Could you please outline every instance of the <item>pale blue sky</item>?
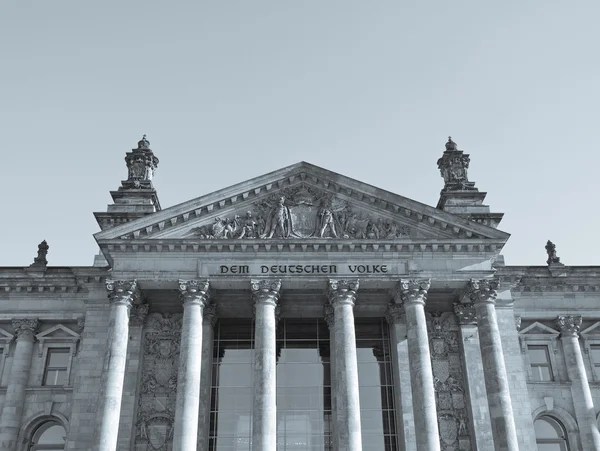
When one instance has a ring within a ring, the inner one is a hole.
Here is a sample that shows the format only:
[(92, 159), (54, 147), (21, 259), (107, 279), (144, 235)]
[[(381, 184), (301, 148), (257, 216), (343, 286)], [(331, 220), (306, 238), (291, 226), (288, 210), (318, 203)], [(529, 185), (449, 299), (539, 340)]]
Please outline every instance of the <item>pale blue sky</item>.
[(304, 160), (434, 206), (443, 183), (436, 165), (449, 134), (471, 157), (470, 177), (487, 196), (493, 211), (506, 213), (500, 228), (512, 234), (504, 253), (507, 264), (545, 265), (545, 240), (553, 239), (563, 263), (575, 265), (600, 264), (598, 169), (600, 165), (600, 2), (514, 1), (491, 2), (435, 1), (211, 1), (5, 1), (0, 3), (0, 187), (3, 203), (0, 225), (0, 265), (29, 265), (42, 238), (48, 240), (50, 265), (91, 265), (97, 249), (92, 234), (99, 230), (91, 212), (106, 210), (110, 194), (127, 175), (123, 157), (146, 132), (160, 163), (154, 183), (164, 208), (296, 162)]

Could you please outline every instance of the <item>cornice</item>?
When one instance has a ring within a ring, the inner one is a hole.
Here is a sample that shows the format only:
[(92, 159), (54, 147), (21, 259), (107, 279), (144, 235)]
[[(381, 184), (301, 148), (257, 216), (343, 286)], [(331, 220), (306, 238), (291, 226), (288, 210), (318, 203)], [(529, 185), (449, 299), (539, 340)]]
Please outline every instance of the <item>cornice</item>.
[(336, 239), (304, 239), (300, 240), (286, 239), (257, 239), (239, 240), (217, 239), (202, 240), (177, 238), (179, 239), (144, 239), (126, 240), (122, 239), (104, 240), (99, 241), (101, 248), (110, 253), (178, 253), (182, 252), (205, 253), (224, 252), (247, 253), (284, 253), (369, 252), (416, 253), (429, 252), (443, 254), (464, 253), (487, 254), (496, 255), (504, 245), (504, 241), (487, 239), (481, 240), (428, 240), (416, 241), (411, 239), (401, 240), (358, 240)]

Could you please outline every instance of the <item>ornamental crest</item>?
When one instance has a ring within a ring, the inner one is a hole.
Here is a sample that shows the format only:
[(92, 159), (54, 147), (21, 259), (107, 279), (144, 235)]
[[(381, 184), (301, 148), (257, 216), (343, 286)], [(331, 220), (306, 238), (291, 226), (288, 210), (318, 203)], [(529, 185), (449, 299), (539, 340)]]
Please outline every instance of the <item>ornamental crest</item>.
[(286, 188), (255, 203), (252, 208), (241, 216), (237, 214), (230, 218), (216, 217), (213, 223), (192, 229), (190, 236), (206, 239), (307, 238), (382, 239), (395, 239), (409, 236), (409, 228), (389, 219), (379, 218), (354, 210), (350, 203), (332, 194), (303, 184), (296, 187)]

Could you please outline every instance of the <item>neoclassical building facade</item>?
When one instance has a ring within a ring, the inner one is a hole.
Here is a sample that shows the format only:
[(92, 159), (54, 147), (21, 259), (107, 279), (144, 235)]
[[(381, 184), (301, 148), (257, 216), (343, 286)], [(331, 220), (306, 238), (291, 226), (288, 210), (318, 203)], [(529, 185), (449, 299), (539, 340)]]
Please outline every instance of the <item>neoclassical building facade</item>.
[(444, 185), (435, 208), (307, 163), (302, 162), (163, 210), (151, 181), (159, 162), (145, 136), (125, 158), (128, 174), (105, 211), (94, 213), (101, 230), (94, 236), (101, 250), (90, 267), (55, 267), (48, 263), (49, 243), (42, 242), (30, 267), (0, 267), (0, 449), (8, 451), (82, 450), (337, 451), (509, 451), (600, 451), (600, 267), (567, 266), (559, 261), (554, 243), (546, 242), (547, 262), (539, 266), (507, 266), (501, 252), (510, 235), (498, 229), (503, 214), (491, 212), (482, 193), (468, 177), (470, 158), (449, 138), (438, 164)]

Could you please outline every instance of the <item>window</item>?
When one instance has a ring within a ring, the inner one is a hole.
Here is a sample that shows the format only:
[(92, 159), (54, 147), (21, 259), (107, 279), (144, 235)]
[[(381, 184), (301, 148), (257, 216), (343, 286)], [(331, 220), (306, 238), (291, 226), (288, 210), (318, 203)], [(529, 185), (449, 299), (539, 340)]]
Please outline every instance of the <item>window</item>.
[(52, 422), (47, 422), (38, 427), (34, 433), (31, 442), (30, 451), (50, 451), (65, 450), (66, 430), (62, 425), (56, 422), (50, 421)]
[(49, 348), (47, 354), (45, 369), (44, 374), (43, 385), (50, 386), (67, 385), (68, 381), (67, 379), (70, 356), (70, 350), (67, 348)]
[(600, 344), (594, 344), (590, 346), (590, 354), (594, 371), (596, 375), (600, 375)]
[(530, 345), (527, 347), (531, 370), (532, 381), (552, 381), (553, 377), (548, 347), (544, 345)]
[(537, 419), (534, 423), (534, 427), (536, 438), (536, 442), (538, 451), (568, 451), (568, 445), (564, 428), (558, 421), (553, 418), (546, 416), (544, 416)]

